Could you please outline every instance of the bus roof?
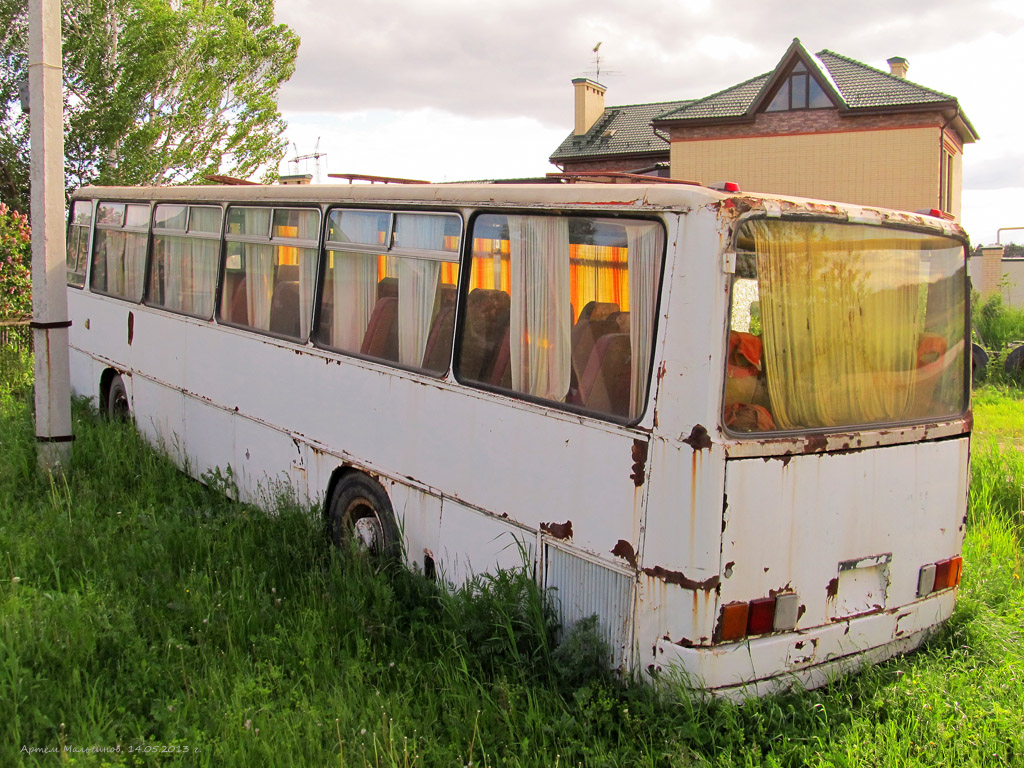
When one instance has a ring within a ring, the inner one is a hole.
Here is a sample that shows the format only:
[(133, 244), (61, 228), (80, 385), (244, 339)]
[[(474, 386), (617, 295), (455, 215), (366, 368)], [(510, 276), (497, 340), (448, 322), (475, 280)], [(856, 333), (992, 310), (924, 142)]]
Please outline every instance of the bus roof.
[(931, 215), (788, 196), (750, 192), (727, 193), (696, 185), (590, 183), (574, 184), (461, 184), (273, 185), (236, 186), (219, 184), (151, 187), (86, 186), (73, 193), (75, 199), (149, 200), (172, 202), (208, 202), (263, 203), (274, 202), (438, 205), (456, 207), (466, 206), (556, 208), (583, 206), (622, 208), (633, 211), (690, 210), (704, 206), (727, 209), (735, 216), (751, 211), (764, 211), (769, 217), (791, 214), (842, 218), (854, 223), (887, 224), (931, 229), (962, 238), (967, 237), (957, 223)]

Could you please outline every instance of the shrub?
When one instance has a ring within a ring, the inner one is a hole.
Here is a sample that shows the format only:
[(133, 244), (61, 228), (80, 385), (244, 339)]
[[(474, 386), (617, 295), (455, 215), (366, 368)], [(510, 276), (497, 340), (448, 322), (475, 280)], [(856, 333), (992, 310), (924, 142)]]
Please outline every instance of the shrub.
[(0, 203), (0, 318), (22, 317), (30, 315), (32, 310), (31, 281), (30, 229), (27, 216), (12, 210), (5, 203)]

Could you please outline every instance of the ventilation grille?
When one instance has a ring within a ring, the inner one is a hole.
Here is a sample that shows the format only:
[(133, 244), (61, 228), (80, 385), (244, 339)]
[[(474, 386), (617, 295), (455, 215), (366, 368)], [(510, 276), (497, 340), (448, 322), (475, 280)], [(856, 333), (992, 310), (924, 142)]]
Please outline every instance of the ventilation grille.
[(613, 568), (570, 551), (545, 539), (543, 549), (543, 584), (564, 631), (570, 629), (577, 621), (597, 614), (600, 631), (612, 652), (610, 664), (613, 668), (627, 668), (630, 660), (628, 653), (630, 646), (632, 608), (635, 580), (633, 572)]

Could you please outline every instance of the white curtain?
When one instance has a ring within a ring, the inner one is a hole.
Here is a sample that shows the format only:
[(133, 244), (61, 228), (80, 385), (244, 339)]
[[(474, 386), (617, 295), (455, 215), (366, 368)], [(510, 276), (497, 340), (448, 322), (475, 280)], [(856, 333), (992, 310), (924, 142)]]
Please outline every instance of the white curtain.
[[(399, 288), (398, 320), (399, 324), (399, 361), (405, 365), (420, 368), (430, 328), (437, 294), (441, 262), (431, 260), (402, 257), (397, 259), (397, 273)], [(445, 216), (398, 214), (396, 218), (397, 241), (401, 247), (437, 251), (444, 250)]]
[(104, 290), (108, 293), (120, 296), (124, 293), (123, 278), (123, 266), (125, 255), (126, 237), (125, 233), (116, 231), (105, 231), (103, 239), (105, 261), (104, 265), (106, 280), (106, 284)]
[[(330, 256), (333, 261), (332, 277), (334, 302), (331, 345), (339, 349), (359, 352), (375, 304), (378, 269), (378, 255), (371, 253), (340, 251), (331, 251)], [(379, 229), (377, 216), (354, 215), (345, 219), (346, 227), (352, 234), (356, 243), (377, 243)]]
[(125, 254), (123, 288), (123, 295), (133, 301), (139, 301), (142, 297), (144, 282), (144, 275), (146, 259), (147, 235), (140, 233), (128, 233), (125, 248)]
[(509, 216), (511, 285), (510, 349), (512, 384), (514, 390), (543, 398), (562, 401), (568, 393), (571, 371), (569, 238), (567, 217)]
[(276, 259), (276, 249), (270, 245), (248, 243), (244, 245), (248, 323), (251, 327), (263, 330), (269, 330), (273, 280), (273, 269)]
[(332, 273), (334, 302), (333, 310), (331, 346), (348, 351), (359, 351), (375, 303), (378, 261), (376, 255), (358, 252), (332, 251), (330, 255), (334, 262)]
[(420, 367), (430, 329), (440, 273), (441, 262), (429, 260), (404, 257), (398, 259), (399, 302), (398, 306), (399, 338), (399, 360), (402, 364), (414, 367)]
[(218, 265), (219, 241), (194, 238), (188, 240), (190, 253), (192, 290), (191, 312), (202, 317), (212, 316), (214, 304), (214, 295)]
[(630, 417), (635, 418), (642, 413), (651, 358), (653, 329), (657, 302), (656, 290), (661, 254), (661, 229), (655, 224), (626, 225), (629, 279), (631, 369), (630, 384)]
[(164, 257), (164, 306), (170, 309), (191, 312), (191, 303), (186, 304), (184, 300), (185, 289), (184, 282), (184, 259), (185, 239), (180, 237), (163, 237), (165, 246)]

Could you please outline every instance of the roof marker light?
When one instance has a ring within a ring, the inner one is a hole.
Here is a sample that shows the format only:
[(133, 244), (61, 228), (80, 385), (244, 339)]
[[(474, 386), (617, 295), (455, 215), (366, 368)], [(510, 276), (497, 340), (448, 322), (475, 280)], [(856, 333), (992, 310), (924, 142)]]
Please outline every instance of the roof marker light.
[(722, 181), (720, 182), (714, 182), (707, 185), (710, 189), (724, 192), (733, 193), (738, 193), (742, 191), (739, 184), (735, 182)]

